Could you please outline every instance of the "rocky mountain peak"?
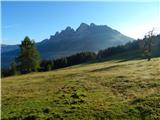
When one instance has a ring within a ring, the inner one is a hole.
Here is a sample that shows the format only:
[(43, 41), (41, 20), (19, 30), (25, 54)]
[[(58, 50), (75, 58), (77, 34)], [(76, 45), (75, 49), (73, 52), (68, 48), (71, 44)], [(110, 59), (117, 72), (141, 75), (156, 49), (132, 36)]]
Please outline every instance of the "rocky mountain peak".
[(83, 31), (89, 28), (89, 25), (85, 23), (81, 23), (79, 27), (78, 27), (76, 31)]
[(66, 27), (65, 31), (74, 31), (74, 29), (69, 26), (67, 27)]
[(96, 26), (93, 22), (92, 24), (91, 22), (90, 27), (92, 27)]

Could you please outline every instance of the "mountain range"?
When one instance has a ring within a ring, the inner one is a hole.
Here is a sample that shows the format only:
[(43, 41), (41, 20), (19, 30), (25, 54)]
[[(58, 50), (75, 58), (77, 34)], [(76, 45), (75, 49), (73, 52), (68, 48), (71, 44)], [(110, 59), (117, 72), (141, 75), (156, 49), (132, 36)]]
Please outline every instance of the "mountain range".
[[(106, 25), (94, 25), (96, 24), (92, 23), (89, 25), (85, 23), (81, 23), (79, 27), (75, 30), (69, 26), (65, 29), (60, 32), (56, 32), (55, 35), (51, 35), (49, 39), (42, 40), (41, 42), (36, 43), (37, 48), (39, 51), (42, 59), (46, 59), (57, 58), (71, 55), (79, 52), (86, 51), (91, 51), (96, 52), (102, 49), (104, 49), (110, 47), (124, 44), (130, 41), (133, 41), (134, 39), (129, 37), (122, 34), (118, 31)], [(19, 49), (18, 45), (3, 45), (5, 44), (1, 45), (1, 53), (2, 67), (4, 66), (8, 66), (14, 59), (18, 54), (19, 53)]]

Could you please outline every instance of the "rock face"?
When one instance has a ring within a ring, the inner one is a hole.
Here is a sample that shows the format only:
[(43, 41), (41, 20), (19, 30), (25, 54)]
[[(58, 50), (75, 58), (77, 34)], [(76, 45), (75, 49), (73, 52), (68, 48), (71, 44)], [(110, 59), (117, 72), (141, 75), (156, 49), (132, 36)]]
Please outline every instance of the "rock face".
[[(56, 32), (55, 35), (51, 35), (49, 39), (46, 39), (36, 44), (38, 49), (41, 54), (42, 59), (56, 58), (64, 56), (67, 56), (78, 52), (85, 51), (92, 51), (96, 52), (101, 49), (107, 48), (112, 46), (116, 46), (122, 44), (124, 44), (128, 42), (133, 40), (132, 38), (128, 37), (113, 29), (105, 25), (96, 25), (93, 23), (92, 23), (89, 25), (85, 23), (81, 23), (79, 27), (75, 30), (73, 28), (69, 27), (68, 27), (60, 32)], [(18, 49), (9, 51), (7, 52), (3, 52), (2, 57), (2, 67), (4, 64), (4, 66), (8, 65), (15, 56), (16, 56)], [(8, 60), (6, 63), (6, 59), (8, 59)]]

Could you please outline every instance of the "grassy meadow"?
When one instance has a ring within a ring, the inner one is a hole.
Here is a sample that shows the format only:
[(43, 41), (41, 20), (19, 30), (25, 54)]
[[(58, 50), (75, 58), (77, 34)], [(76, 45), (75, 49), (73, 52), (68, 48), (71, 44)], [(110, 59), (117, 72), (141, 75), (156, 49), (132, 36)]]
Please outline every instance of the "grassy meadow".
[(115, 60), (111, 60), (94, 63), (90, 63), (78, 65), (73, 66), (48, 72), (34, 73), (4, 78), (2, 78), (1, 83), (2, 87), (1, 89), (2, 93), (1, 116), (2, 120), (22, 120), (20, 119), (29, 120), (160, 120), (160, 58), (155, 58), (150, 61), (142, 60), (131, 60), (127, 61)]

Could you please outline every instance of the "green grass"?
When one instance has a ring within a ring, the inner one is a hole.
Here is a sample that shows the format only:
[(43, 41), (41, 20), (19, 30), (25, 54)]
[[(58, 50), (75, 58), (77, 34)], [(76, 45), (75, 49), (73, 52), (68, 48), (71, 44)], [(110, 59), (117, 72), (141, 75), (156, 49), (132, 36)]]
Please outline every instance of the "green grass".
[(1, 116), (3, 120), (9, 120), (7, 119), (18, 120), (22, 119), (27, 120), (95, 120), (160, 120), (160, 58), (155, 58), (150, 61), (142, 60), (133, 60), (127, 61), (115, 60), (111, 60), (95, 63), (83, 64), (61, 69), (48, 72), (38, 73), (34, 73), (6, 78), (2, 78), (2, 103)]

